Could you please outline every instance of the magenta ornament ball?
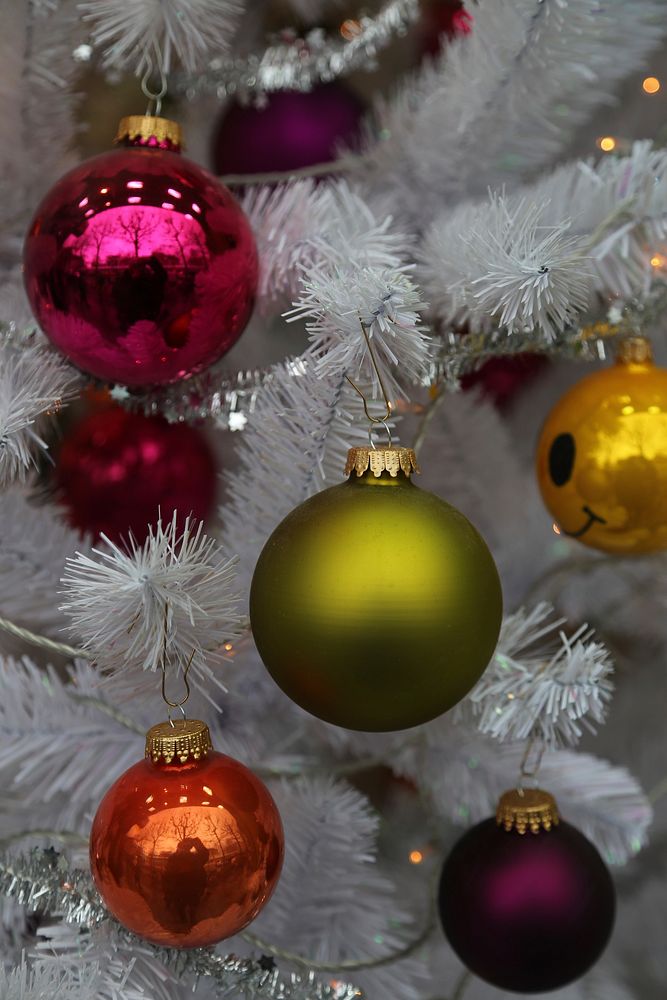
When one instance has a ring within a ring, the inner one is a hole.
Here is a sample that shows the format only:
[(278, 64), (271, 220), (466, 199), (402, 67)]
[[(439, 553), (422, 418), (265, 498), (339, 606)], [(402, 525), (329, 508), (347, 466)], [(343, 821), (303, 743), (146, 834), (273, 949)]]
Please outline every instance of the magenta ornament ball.
[(597, 849), (577, 829), (563, 821), (549, 831), (519, 833), (498, 827), (495, 819), (488, 819), (468, 831), (453, 848), (445, 863), (439, 887), (439, 909), (444, 932), (455, 953), (475, 975), (501, 989), (521, 993), (537, 993), (555, 990), (584, 975), (600, 956), (612, 933), (615, 914), (615, 893), (611, 876)]
[(165, 149), (134, 146), (109, 151), (77, 166), (59, 180), (40, 203), (27, 234), (24, 252), (24, 281), (34, 315), (49, 339), (76, 367), (100, 379), (134, 387), (174, 383), (199, 372), (218, 360), (238, 340), (252, 312), (258, 279), (257, 251), (250, 225), (232, 194), (207, 172), (178, 153)]
[(216, 174), (248, 174), (290, 171), (334, 160), (340, 144), (355, 146), (364, 109), (358, 97), (338, 83), (329, 83), (318, 86), (309, 92), (280, 91), (269, 94), (263, 107), (245, 106), (235, 102), (224, 114), (213, 138), (213, 160)]
[(114, 542), (121, 543), (131, 536), (141, 545), (160, 516), (163, 524), (169, 523), (175, 513), (179, 531), (183, 530), (187, 516), (204, 521), (213, 513), (216, 496), (217, 469), (214, 456), (202, 432), (196, 427), (183, 423), (168, 423), (162, 416), (146, 416), (114, 406), (106, 406), (89, 414), (65, 433), (55, 458), (54, 479), (69, 520), (73, 527), (96, 538), (103, 533)]

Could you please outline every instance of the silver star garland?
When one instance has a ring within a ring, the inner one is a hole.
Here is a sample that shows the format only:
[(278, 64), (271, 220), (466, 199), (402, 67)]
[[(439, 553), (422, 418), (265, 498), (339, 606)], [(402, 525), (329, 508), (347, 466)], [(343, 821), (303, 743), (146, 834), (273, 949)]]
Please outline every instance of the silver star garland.
[[(312, 971), (303, 975), (292, 973), (284, 979), (272, 958), (263, 957), (258, 960), (237, 957), (233, 955), (221, 956), (208, 949), (178, 950), (151, 946), (155, 956), (180, 976), (186, 974), (214, 979), (220, 998), (242, 996), (250, 1000), (363, 1000), (363, 993), (351, 984), (340, 982), (333, 984), (321, 983)], [(12, 898), (34, 911), (59, 913), (66, 922), (87, 926), (112, 920), (95, 889), (88, 873), (78, 870), (71, 871), (62, 855), (49, 848), (32, 850), (28, 855), (0, 858), (0, 895)], [(131, 941), (135, 937), (113, 921), (121, 934)]]
[(290, 37), (266, 48), (264, 52), (241, 56), (220, 56), (211, 60), (206, 71), (196, 76), (180, 77), (175, 80), (175, 89), (192, 99), (203, 93), (214, 93), (221, 98), (236, 94), (243, 100), (273, 91), (290, 90), (310, 91), (317, 83), (331, 81), (358, 69), (372, 70), (375, 66), (377, 54), (418, 19), (420, 11), (419, 0), (387, 0), (375, 17), (365, 15), (346, 21), (344, 34), (331, 38), (321, 29), (314, 29), (302, 38)]

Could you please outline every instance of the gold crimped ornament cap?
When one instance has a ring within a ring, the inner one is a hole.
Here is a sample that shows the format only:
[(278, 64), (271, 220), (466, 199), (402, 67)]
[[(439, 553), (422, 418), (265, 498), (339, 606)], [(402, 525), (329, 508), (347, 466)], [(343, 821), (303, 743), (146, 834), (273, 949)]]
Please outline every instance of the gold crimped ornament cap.
[(499, 801), (496, 812), (496, 822), (508, 832), (514, 830), (523, 835), (529, 830), (535, 834), (543, 831), (548, 831), (559, 822), (559, 815), (555, 799), (551, 794), (541, 789), (514, 789), (503, 793)]
[(145, 756), (155, 763), (162, 761), (169, 764), (175, 761), (182, 763), (189, 761), (196, 761), (206, 756), (212, 746), (209, 728), (204, 722), (197, 720), (180, 720), (173, 723), (163, 722), (152, 727), (146, 735)]
[(385, 470), (394, 478), (401, 472), (408, 476), (413, 472), (419, 473), (415, 452), (411, 449), (403, 447), (394, 447), (382, 449), (357, 447), (349, 449), (344, 474), (349, 475), (354, 471), (358, 477), (369, 471), (378, 478)]
[(652, 345), (649, 339), (643, 336), (637, 335), (623, 338), (619, 343), (616, 358), (618, 363), (625, 364), (644, 364), (653, 362), (653, 356)]
[(125, 142), (130, 144), (179, 151), (183, 146), (181, 125), (172, 120), (156, 116), (146, 115), (130, 115), (122, 118), (119, 124), (114, 142), (119, 143)]

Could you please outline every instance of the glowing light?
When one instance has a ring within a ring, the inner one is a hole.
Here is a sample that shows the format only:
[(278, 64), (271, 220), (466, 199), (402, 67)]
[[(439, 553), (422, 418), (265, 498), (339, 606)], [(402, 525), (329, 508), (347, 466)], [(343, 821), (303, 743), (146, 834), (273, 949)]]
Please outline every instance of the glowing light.
[(616, 147), (616, 141), (614, 137), (610, 136), (605, 136), (599, 139), (598, 144), (600, 149), (605, 152), (609, 152), (613, 151)]
[(107, 194), (109, 190), (108, 187), (104, 187), (100, 188), (100, 194)]
[(93, 215), (94, 213), (94, 209), (90, 208), (85, 213), (85, 217), (87, 218)]
[(340, 33), (343, 38), (349, 41), (358, 36), (362, 30), (362, 26), (358, 20), (348, 19), (342, 23), (340, 27)]
[(87, 205), (89, 200), (88, 197), (84, 197), (78, 204), (78, 207), (84, 208)]
[(623, 409), (621, 410), (622, 414), (626, 415), (630, 415), (634, 413), (635, 412), (635, 408), (631, 405), (627, 405), (621, 408)]
[(161, 207), (168, 210), (173, 210), (175, 206), (171, 203), (167, 202), (163, 202)]
[(554, 522), (552, 525), (552, 529), (555, 534), (557, 535), (561, 535), (561, 530), (559, 526)]
[(658, 78), (650, 76), (643, 80), (642, 87), (645, 92), (646, 93), (651, 95), (657, 93), (661, 87), (660, 81)]
[(507, 696), (508, 700), (514, 700), (515, 696), (513, 693), (508, 693)]
[(105, 203), (105, 207), (110, 207), (111, 205), (111, 201), (106, 201)]
[(233, 649), (233, 644), (230, 642), (228, 642), (224, 644), (224, 649), (229, 652)]
[(650, 263), (654, 268), (658, 268), (664, 265), (665, 261), (664, 257), (659, 254), (656, 254), (650, 258)]
[(127, 188), (134, 189), (142, 189), (144, 185), (142, 180), (132, 180), (127, 182)]
[(182, 196), (180, 192), (173, 188), (168, 188), (167, 193), (173, 197), (173, 198), (180, 199)]
[(201, 209), (199, 205), (193, 202), (192, 207), (193, 211), (197, 213), (197, 214), (201, 214)]
[(652, 415), (655, 415), (660, 413), (661, 411), (660, 406), (656, 405), (652, 405), (648, 407), (648, 413)]
[(210, 787), (206, 786), (202, 786), (202, 791), (209, 796), (213, 795), (212, 789)]
[(136, 204), (141, 202), (141, 196), (131, 196), (127, 199), (129, 204)]
[(422, 863), (423, 859), (423, 853), (418, 850), (412, 850), (409, 855), (409, 860), (411, 864), (416, 865)]
[(149, 795), (145, 800), (146, 803), (149, 804), (154, 801), (152, 800), (154, 799), (153, 795)]
[(187, 795), (181, 795), (179, 798), (179, 803), (184, 804), (188, 803), (188, 799)]

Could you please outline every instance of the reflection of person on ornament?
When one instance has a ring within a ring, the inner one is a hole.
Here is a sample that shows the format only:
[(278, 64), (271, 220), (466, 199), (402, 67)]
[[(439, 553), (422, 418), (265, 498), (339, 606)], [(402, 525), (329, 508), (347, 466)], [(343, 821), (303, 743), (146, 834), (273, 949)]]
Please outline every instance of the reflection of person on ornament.
[(124, 269), (114, 283), (113, 296), (118, 315), (120, 325), (125, 333), (137, 320), (146, 320), (157, 321), (163, 303), (165, 287), (168, 279), (167, 271), (155, 254), (148, 257), (139, 259)]
[(199, 837), (187, 837), (179, 842), (175, 851), (166, 862), (162, 878), (163, 890), (161, 912), (154, 914), (162, 926), (177, 932), (188, 932), (201, 917), (201, 900), (206, 890), (208, 880), (205, 867), (210, 853)]

